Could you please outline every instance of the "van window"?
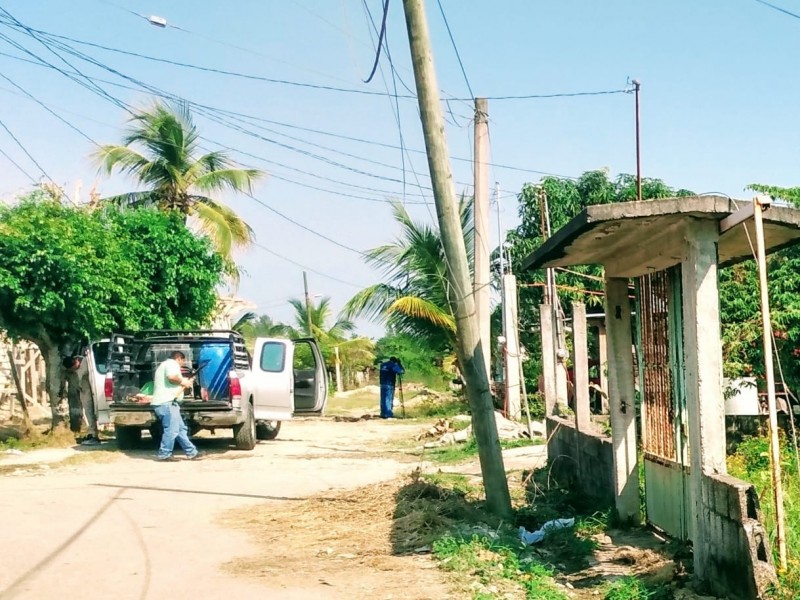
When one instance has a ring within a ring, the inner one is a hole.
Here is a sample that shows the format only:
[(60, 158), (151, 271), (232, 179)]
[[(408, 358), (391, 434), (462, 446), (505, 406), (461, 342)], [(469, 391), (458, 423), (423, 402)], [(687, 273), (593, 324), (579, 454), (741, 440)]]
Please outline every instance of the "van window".
[(272, 372), (281, 372), (284, 370), (285, 356), (285, 344), (277, 342), (266, 342), (263, 346), (261, 356), (260, 366), (263, 371)]
[(104, 375), (108, 372), (108, 366), (107, 364), (109, 348), (109, 342), (97, 342), (97, 343), (92, 344), (91, 350), (92, 348), (93, 359), (97, 373)]

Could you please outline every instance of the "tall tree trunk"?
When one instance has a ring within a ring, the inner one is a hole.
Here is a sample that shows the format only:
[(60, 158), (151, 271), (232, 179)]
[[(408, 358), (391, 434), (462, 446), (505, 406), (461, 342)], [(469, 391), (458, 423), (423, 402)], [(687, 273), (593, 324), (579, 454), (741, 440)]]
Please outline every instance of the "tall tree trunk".
[(43, 340), (34, 340), (39, 347), (45, 362), (46, 380), (46, 387), (48, 394), (51, 411), (52, 427), (54, 429), (63, 422), (63, 418), (59, 411), (59, 403), (60, 405), (59, 393), (62, 381), (62, 370), (60, 354), (58, 350), (58, 346), (47, 339)]

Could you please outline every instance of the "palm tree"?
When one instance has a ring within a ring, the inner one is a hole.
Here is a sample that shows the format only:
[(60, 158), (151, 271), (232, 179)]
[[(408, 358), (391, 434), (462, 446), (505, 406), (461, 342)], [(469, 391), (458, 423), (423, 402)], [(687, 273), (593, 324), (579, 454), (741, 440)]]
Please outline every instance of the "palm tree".
[(256, 338), (262, 337), (275, 338), (285, 338), (290, 336), (290, 327), (273, 319), (267, 315), (258, 315), (252, 312), (248, 312), (243, 315), (232, 325), (232, 329), (242, 334), (245, 339), (247, 347), (252, 350)]
[[(323, 297), (316, 305), (310, 300), (310, 312), (307, 308), (305, 301), (298, 299), (289, 300), (295, 311), (295, 317), (296, 327), (290, 329), (290, 337), (314, 337), (319, 344), (327, 367), (332, 371), (335, 367), (335, 348), (339, 347), (339, 356), (345, 380), (350, 380), (355, 370), (366, 367), (374, 363), (374, 343), (367, 338), (359, 337), (354, 334), (355, 324), (350, 320), (339, 315), (333, 325), (327, 326), (332, 317), (329, 297)], [(311, 316), (311, 333), (309, 333), (309, 311)]]
[[(456, 330), (455, 319), (448, 300), (449, 285), (446, 270), (446, 261), (439, 230), (429, 224), (415, 222), (401, 203), (393, 203), (394, 218), (401, 228), (401, 233), (395, 242), (372, 249), (366, 253), (367, 262), (383, 272), (385, 281), (359, 291), (344, 307), (343, 316), (349, 319), (364, 317), (386, 324), (389, 329), (397, 333), (405, 333), (425, 341), (434, 349), (441, 350), (454, 347)], [(462, 197), (460, 208), (462, 226), (470, 264), (472, 263), (473, 240), (472, 200)]]
[(356, 328), (351, 320), (339, 317), (331, 327), (327, 329), (327, 324), (332, 315), (329, 297), (322, 297), (316, 306), (313, 301), (309, 301), (311, 329), (309, 331), (309, 313), (305, 301), (296, 298), (288, 300), (295, 310), (295, 327), (292, 331), (295, 337), (314, 337), (322, 343), (342, 341)]
[(163, 210), (176, 211), (187, 217), (196, 217), (203, 232), (209, 236), (219, 253), (233, 266), (231, 255), (234, 248), (246, 246), (253, 241), (253, 231), (232, 209), (210, 196), (223, 191), (245, 192), (249, 193), (255, 180), (264, 174), (259, 170), (237, 168), (225, 153), (217, 151), (200, 154), (198, 131), (186, 104), (170, 105), (157, 101), (151, 108), (135, 114), (130, 120), (131, 125), (123, 138), (123, 145), (103, 145), (96, 151), (95, 158), (104, 172), (109, 175), (115, 170), (132, 177), (147, 190), (128, 193), (109, 199), (117, 204), (131, 206), (156, 206)]

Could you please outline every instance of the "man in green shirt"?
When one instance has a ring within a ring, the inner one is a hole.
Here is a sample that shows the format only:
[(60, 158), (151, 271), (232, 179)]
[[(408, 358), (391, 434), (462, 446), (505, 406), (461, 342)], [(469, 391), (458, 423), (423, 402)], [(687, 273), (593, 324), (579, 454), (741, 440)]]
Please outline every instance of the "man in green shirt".
[(181, 370), (186, 361), (185, 355), (179, 351), (174, 351), (155, 371), (151, 404), (162, 425), (163, 433), (157, 459), (166, 461), (174, 460), (172, 456), (176, 440), (184, 451), (188, 459), (196, 459), (199, 454), (197, 449), (188, 437), (188, 430), (181, 415), (178, 400), (183, 397), (183, 389), (192, 387), (192, 379), (184, 378)]

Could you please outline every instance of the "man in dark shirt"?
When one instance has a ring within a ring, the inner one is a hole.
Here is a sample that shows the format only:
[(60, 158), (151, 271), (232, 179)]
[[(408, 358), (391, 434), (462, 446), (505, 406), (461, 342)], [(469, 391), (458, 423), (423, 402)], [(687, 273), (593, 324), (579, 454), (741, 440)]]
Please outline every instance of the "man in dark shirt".
[(391, 357), (388, 361), (383, 362), (380, 366), (379, 374), (380, 376), (380, 417), (386, 419), (394, 417), (393, 412), (393, 401), (397, 375), (403, 375), (404, 370), (399, 360), (395, 357)]

